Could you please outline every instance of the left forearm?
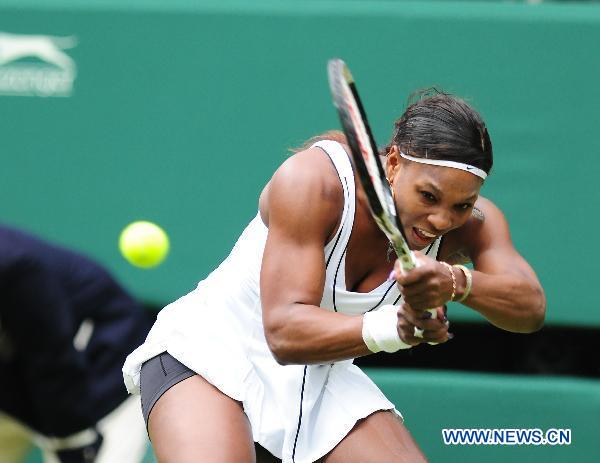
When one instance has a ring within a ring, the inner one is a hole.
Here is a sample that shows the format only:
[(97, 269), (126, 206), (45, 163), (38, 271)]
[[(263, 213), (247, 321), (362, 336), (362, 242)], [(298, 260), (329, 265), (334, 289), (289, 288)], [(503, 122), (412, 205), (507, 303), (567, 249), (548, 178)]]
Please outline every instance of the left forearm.
[[(527, 278), (510, 274), (503, 275), (489, 274), (477, 271), (472, 271), (472, 290), (463, 304), (476, 310), (497, 327), (513, 332), (527, 333), (539, 330), (543, 323), (545, 315), (545, 298), (543, 290), (539, 284)], [(457, 299), (463, 294), (465, 282), (464, 275), (457, 284), (459, 288)]]

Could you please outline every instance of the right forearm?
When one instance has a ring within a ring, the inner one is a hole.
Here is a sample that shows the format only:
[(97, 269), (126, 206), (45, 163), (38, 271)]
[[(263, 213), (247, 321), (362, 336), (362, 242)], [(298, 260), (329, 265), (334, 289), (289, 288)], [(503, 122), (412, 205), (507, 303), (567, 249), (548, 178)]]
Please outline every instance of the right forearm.
[(362, 316), (348, 315), (332, 312), (316, 306), (296, 303), (283, 308), (278, 309), (279, 314), (270, 316), (265, 323), (265, 332), (270, 349), (278, 362), (282, 364), (316, 364), (327, 363), (360, 357), (371, 353), (362, 339)]

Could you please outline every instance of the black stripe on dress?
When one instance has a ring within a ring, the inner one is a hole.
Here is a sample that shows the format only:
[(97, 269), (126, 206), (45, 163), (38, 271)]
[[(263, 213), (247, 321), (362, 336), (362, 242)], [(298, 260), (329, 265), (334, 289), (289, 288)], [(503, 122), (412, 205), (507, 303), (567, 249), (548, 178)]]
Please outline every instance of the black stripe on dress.
[[(427, 250), (425, 254), (428, 255), (434, 245), (435, 245), (436, 241), (434, 240), (433, 244), (432, 242), (431, 244)], [(438, 250), (439, 252), (439, 247)]]
[[(326, 269), (327, 269), (331, 259), (338, 244), (339, 240), (342, 235), (343, 230), (344, 226), (344, 220), (343, 222), (344, 217), (343, 210), (342, 213), (340, 228), (336, 238), (336, 240), (328, 258), (326, 262)], [(344, 181), (342, 185), (344, 189), (344, 198), (345, 202), (344, 207), (349, 198), (349, 194), (347, 180), (344, 176)], [(341, 178), (340, 181), (341, 183)]]
[(439, 255), (441, 250), (444, 237), (443, 235), (440, 239), (439, 244), (437, 250), (436, 256), (436, 260), (439, 260)]
[(292, 456), (292, 462), (296, 463), (295, 462), (295, 457), (297, 442), (299, 434), (302, 418), (302, 407), (305, 384), (307, 370), (307, 366), (305, 364), (304, 368), (302, 384), (300, 402), (300, 406), (298, 424), (296, 434), (294, 441)]
[[(346, 254), (349, 242), (350, 237), (348, 237), (348, 240), (338, 262), (332, 285), (332, 298), (333, 308), (335, 312), (338, 312), (336, 302), (336, 284), (339, 271), (342, 262)], [(346, 178), (344, 177), (345, 184), (344, 188), (345, 194), (345, 200), (350, 201), (348, 187)], [(338, 239), (341, 235), (341, 228), (338, 237)], [(341, 227), (343, 228), (344, 223)], [(337, 240), (336, 243), (337, 246)], [(332, 253), (333, 256), (333, 250)]]
[[(319, 146), (316, 148), (318, 148), (326, 154), (329, 160), (334, 168), (340, 182), (344, 190), (344, 198), (346, 203), (348, 193), (347, 182), (346, 178), (344, 176), (344, 182), (333, 159), (327, 150)], [(338, 235), (337, 234), (336, 240), (329, 256), (326, 262), (326, 269), (328, 266), (331, 258), (334, 252), (337, 245), (343, 229), (343, 221), (342, 221)], [(343, 220), (343, 210), (342, 215), (341, 220)]]
[(397, 283), (393, 282), (387, 289), (377, 304), (368, 310), (366, 311), (369, 312), (375, 309), (382, 303), (389, 292), (394, 286)]
[(339, 271), (342, 261), (343, 261), (347, 251), (348, 243), (346, 243), (346, 246), (340, 257), (336, 270), (332, 284), (332, 293), (333, 307), (335, 312), (338, 312), (336, 304), (336, 284)]

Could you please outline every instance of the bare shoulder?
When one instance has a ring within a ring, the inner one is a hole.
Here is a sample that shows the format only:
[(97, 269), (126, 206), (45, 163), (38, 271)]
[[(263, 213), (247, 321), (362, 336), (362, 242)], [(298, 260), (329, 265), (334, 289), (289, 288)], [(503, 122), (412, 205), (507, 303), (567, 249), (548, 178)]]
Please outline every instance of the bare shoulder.
[(289, 184), (296, 188), (310, 187), (310, 189), (316, 188), (318, 193), (326, 200), (330, 200), (343, 199), (341, 184), (336, 170), (329, 156), (320, 148), (315, 147), (296, 153), (285, 161), (274, 174), (272, 181)]
[(484, 197), (480, 196), (476, 202), (470, 218), (463, 226), (452, 231), (445, 236), (440, 254), (441, 259), (453, 263), (468, 263), (472, 261), (473, 250), (488, 246), (492, 246), (497, 241), (503, 242), (507, 240), (510, 241), (507, 222), (501, 210), (490, 200)]
[(344, 197), (341, 184), (336, 170), (328, 155), (322, 150), (315, 147), (296, 153), (287, 159), (275, 172), (261, 194), (259, 201), (259, 208), (264, 224), (269, 226), (273, 213), (282, 212), (291, 219), (292, 217), (317, 219), (328, 228), (335, 228), (343, 208)]

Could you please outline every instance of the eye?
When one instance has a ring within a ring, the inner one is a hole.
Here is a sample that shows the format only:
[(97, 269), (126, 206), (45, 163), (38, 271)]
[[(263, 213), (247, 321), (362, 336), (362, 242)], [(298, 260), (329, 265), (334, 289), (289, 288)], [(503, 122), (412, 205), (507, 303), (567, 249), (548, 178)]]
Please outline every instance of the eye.
[(422, 196), (426, 201), (431, 203), (436, 201), (436, 197), (434, 195), (427, 191), (420, 191), (420, 193)]

